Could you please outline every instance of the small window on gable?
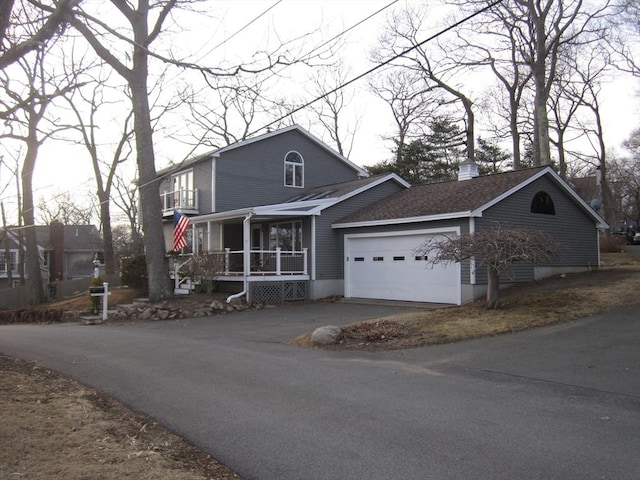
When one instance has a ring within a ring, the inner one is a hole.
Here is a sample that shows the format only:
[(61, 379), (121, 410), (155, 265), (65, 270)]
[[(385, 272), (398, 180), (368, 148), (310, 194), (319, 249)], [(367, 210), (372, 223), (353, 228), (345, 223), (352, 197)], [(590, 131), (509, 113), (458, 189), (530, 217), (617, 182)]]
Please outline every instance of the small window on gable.
[(284, 180), (285, 186), (296, 187), (304, 187), (304, 162), (302, 157), (297, 151), (291, 151), (285, 156), (284, 163)]
[(555, 215), (555, 209), (553, 201), (549, 194), (544, 191), (539, 191), (534, 197), (531, 203), (531, 213), (545, 214), (550, 215)]

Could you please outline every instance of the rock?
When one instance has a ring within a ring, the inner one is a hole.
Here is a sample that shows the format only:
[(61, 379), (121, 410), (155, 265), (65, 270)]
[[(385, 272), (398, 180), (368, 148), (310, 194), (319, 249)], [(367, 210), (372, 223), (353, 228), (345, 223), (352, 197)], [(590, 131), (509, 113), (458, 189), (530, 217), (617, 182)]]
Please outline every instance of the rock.
[(211, 304), (210, 307), (211, 309), (216, 310), (224, 310), (226, 307), (222, 302), (218, 300), (214, 300)]
[(342, 337), (342, 329), (337, 326), (324, 326), (318, 328), (314, 330), (311, 337), (311, 341), (315, 344), (320, 345), (333, 345), (338, 343)]
[(160, 319), (164, 320), (168, 318), (170, 313), (170, 311), (165, 309), (159, 309), (156, 313), (157, 317)]
[(139, 315), (139, 319), (142, 320), (148, 320), (152, 318), (153, 316), (153, 309), (149, 308), (147, 308)]
[(62, 322), (66, 322), (77, 321), (80, 317), (80, 312), (78, 311), (65, 311), (62, 313), (61, 320)]

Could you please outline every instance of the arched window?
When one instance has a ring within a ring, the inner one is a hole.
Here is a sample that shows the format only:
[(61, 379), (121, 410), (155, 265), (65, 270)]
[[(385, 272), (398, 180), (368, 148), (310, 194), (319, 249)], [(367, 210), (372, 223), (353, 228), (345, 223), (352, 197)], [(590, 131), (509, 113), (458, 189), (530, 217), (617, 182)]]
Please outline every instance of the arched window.
[(539, 191), (533, 198), (530, 209), (531, 213), (545, 214), (550, 215), (555, 215), (555, 209), (553, 201), (549, 194), (544, 191)]
[(291, 151), (286, 154), (284, 161), (284, 180), (285, 186), (296, 187), (304, 187), (304, 162), (302, 157), (297, 151)]

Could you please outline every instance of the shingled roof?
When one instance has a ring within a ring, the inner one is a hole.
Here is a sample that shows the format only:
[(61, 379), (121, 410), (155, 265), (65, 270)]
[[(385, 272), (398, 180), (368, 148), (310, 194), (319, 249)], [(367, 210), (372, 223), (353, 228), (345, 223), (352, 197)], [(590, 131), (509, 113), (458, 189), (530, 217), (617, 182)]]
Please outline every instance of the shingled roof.
[(478, 209), (487, 204), (540, 173), (549, 167), (539, 167), (483, 176), (463, 181), (452, 181), (412, 187), (356, 212), (340, 220), (336, 225), (359, 223), (409, 218), (451, 215), (453, 217), (457, 213), (467, 213)]

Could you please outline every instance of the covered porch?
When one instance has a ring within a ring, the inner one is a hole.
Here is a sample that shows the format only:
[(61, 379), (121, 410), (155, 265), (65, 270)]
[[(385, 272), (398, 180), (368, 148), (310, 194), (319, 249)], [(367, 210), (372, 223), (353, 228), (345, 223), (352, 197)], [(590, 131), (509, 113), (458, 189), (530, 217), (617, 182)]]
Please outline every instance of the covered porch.
[(298, 202), (256, 207), (191, 217), (191, 230), (193, 254), (180, 256), (174, 259), (173, 274), (176, 293), (188, 293), (189, 283), (195, 280), (179, 273), (187, 269), (190, 262), (206, 260), (211, 274), (208, 279), (224, 283), (223, 287), (235, 286), (236, 293), (230, 297), (246, 297), (248, 302), (286, 301), (307, 299), (309, 294), (309, 282), (314, 279), (315, 267), (314, 255), (315, 247), (315, 216), (319, 214), (325, 202), (315, 201), (311, 202)]

